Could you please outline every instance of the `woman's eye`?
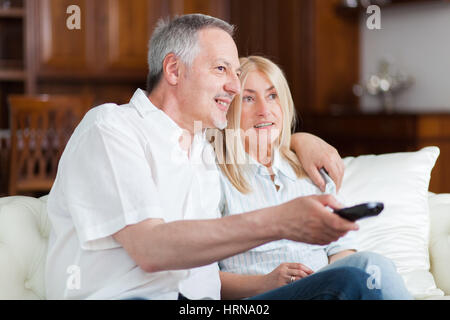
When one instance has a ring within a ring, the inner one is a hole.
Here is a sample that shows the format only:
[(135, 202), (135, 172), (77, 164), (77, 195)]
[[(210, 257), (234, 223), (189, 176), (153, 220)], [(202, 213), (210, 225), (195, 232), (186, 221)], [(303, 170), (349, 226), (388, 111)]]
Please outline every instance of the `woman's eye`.
[(277, 98), (277, 94), (275, 93), (271, 94), (269, 96), (270, 101), (271, 100), (275, 100)]
[(254, 99), (250, 96), (244, 96), (243, 98), (243, 102), (250, 102)]

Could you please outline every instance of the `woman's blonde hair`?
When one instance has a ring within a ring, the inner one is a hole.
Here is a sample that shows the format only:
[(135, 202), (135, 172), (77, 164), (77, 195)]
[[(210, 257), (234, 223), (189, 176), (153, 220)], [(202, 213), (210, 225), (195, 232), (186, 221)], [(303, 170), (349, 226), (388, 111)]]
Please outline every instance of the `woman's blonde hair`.
[[(290, 150), (291, 136), (291, 131), (295, 127), (296, 117), (295, 109), (291, 93), (286, 79), (281, 69), (274, 63), (266, 58), (258, 56), (248, 56), (250, 57), (240, 59), (241, 69), (241, 74), (240, 76), (242, 91), (245, 86), (246, 81), (249, 74), (254, 71), (263, 73), (267, 77), (274, 87), (278, 96), (283, 115), (282, 126), (278, 142), (280, 154), (285, 160), (287, 160), (299, 178), (305, 176), (304, 172), (295, 153)], [(241, 138), (242, 133), (240, 127), (242, 100), (242, 94), (237, 94), (230, 106), (227, 117), (228, 123), (226, 130), (216, 130), (207, 134), (214, 134), (214, 140), (213, 144), (215, 148), (219, 167), (234, 186), (242, 193), (250, 193), (252, 190), (246, 178), (246, 166), (241, 165), (242, 160), (246, 158), (245, 151)], [(227, 133), (232, 130), (232, 134)]]

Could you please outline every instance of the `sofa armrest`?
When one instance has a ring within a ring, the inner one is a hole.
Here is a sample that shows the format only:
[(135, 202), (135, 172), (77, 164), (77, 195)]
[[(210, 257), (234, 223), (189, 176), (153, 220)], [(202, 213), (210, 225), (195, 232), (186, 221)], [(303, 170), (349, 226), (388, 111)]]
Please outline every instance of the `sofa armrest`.
[(430, 194), (429, 196), (430, 218), (430, 237), (429, 248), (431, 269), (430, 270), (434, 277), (437, 287), (445, 292), (446, 295), (450, 295), (450, 212), (450, 194)]
[(38, 199), (30, 197), (18, 196), (1, 198), (0, 199), (0, 299), (45, 299), (44, 269), (47, 252), (47, 241), (50, 230), (50, 224), (46, 212), (46, 198)]

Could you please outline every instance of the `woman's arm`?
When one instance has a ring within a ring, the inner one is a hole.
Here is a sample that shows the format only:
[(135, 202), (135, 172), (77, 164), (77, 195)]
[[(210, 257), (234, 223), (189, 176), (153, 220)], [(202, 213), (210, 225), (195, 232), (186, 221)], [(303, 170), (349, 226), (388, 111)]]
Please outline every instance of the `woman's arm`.
[(228, 300), (234, 300), (241, 299), (254, 296), (269, 290), (264, 290), (265, 283), (264, 279), (266, 275), (244, 275), (226, 272), (220, 272), (221, 288), (221, 299)]
[(226, 272), (220, 272), (221, 286), (221, 295), (222, 299), (240, 299), (254, 296), (282, 286), (305, 277), (313, 273), (311, 269), (300, 263), (282, 263), (270, 273), (263, 275), (245, 275)]
[(338, 254), (331, 255), (328, 257), (329, 263), (330, 264), (338, 260), (355, 253), (357, 251), (355, 250), (345, 250), (343, 251), (336, 253)]

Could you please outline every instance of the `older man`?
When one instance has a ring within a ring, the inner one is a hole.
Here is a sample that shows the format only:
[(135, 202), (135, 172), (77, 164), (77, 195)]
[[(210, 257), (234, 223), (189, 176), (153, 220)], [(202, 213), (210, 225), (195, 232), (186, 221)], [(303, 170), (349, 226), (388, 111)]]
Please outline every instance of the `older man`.
[[(75, 130), (61, 159), (56, 180), (48, 198), (48, 212), (52, 225), (46, 271), (46, 283), (48, 299), (125, 299), (135, 297), (154, 299), (176, 299), (183, 296), (192, 299), (220, 299), (220, 283), (217, 261), (274, 240), (285, 239), (320, 244), (330, 243), (358, 226), (330, 213), (326, 207), (339, 207), (331, 196), (315, 196), (300, 198), (278, 206), (221, 219), (218, 206), (221, 193), (217, 168), (204, 160), (203, 155), (214, 152), (205, 139), (204, 130), (194, 131), (194, 122), (201, 122), (203, 128), (225, 128), (228, 105), (240, 89), (238, 52), (232, 37), (233, 28), (222, 20), (202, 15), (186, 15), (159, 24), (151, 38), (149, 56), (149, 93), (137, 90), (128, 105), (106, 104), (92, 109)], [(284, 296), (295, 299), (330, 298), (380, 298), (379, 290), (369, 290), (365, 285), (366, 273), (354, 268), (341, 268), (294, 283), (288, 288), (280, 288), (290, 293)], [(321, 141), (311, 136), (301, 136), (303, 156), (324, 146)], [(310, 168), (320, 166), (322, 159), (304, 165)]]

